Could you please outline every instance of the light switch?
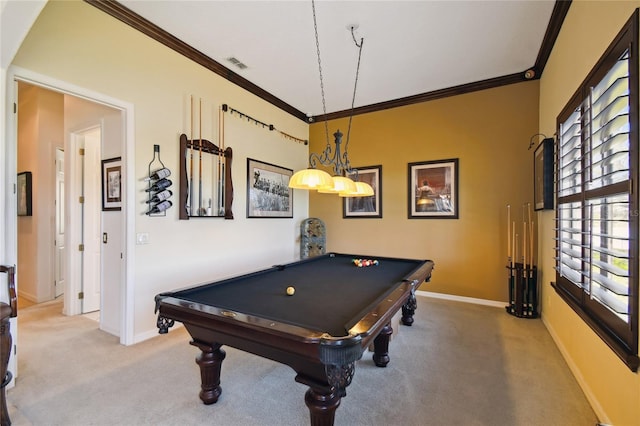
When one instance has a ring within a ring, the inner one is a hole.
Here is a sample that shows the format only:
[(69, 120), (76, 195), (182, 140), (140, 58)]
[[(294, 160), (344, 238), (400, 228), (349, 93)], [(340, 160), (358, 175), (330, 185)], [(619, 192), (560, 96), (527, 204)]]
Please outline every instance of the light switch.
[(147, 233), (137, 233), (136, 236), (136, 244), (138, 245), (149, 244), (149, 234)]

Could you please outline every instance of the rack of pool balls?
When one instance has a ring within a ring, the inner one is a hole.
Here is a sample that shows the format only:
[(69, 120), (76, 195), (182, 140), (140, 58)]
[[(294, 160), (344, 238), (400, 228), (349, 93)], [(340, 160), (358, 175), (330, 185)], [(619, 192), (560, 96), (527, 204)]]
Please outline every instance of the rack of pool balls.
[(379, 264), (378, 260), (364, 259), (352, 259), (352, 263), (356, 266), (359, 267), (363, 267), (376, 266)]

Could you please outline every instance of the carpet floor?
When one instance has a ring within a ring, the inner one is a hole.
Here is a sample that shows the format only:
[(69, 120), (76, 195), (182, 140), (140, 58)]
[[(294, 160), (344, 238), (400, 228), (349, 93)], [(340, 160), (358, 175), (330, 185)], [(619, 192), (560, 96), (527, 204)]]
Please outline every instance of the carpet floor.
[[(277, 425), (309, 425), (309, 414), (303, 398), (307, 387), (294, 381), (295, 372), (286, 366), (227, 347), (227, 355), (222, 367), (222, 394), (218, 403), (206, 407), (198, 398), (200, 382), (199, 369), (194, 360), (199, 350), (188, 344), (190, 335), (182, 328), (129, 347), (121, 346), (117, 338), (98, 329), (98, 322), (82, 316), (68, 317), (62, 315), (59, 301), (23, 308), (19, 313), (19, 374), (15, 387), (6, 393), (13, 426), (156, 425), (213, 425), (232, 426)], [(336, 412), (335, 425), (409, 426), (434, 425), (594, 426), (598, 420), (540, 319), (518, 319), (507, 314), (501, 309), (419, 296), (414, 326), (402, 326), (390, 343), (391, 363), (385, 368), (376, 368), (367, 352), (357, 364), (353, 381)]]

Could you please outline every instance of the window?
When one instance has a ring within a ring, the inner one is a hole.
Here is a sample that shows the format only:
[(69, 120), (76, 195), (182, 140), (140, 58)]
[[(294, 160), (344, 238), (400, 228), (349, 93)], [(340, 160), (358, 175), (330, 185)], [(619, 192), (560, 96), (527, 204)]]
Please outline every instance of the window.
[(638, 202), (638, 10), (630, 19), (557, 119), (558, 139), (556, 154), (556, 222), (556, 290), (633, 371), (638, 371), (638, 217), (640, 212)]

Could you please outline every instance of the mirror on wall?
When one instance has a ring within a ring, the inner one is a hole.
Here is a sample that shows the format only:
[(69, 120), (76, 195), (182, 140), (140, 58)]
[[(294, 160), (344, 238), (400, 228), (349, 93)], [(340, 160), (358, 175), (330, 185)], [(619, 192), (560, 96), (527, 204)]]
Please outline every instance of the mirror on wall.
[(179, 217), (182, 221), (192, 218), (200, 218), (213, 217), (229, 219), (233, 219), (232, 205), (233, 197), (233, 188), (231, 176), (232, 150), (228, 147), (223, 150), (208, 140), (202, 139), (189, 140), (183, 133), (180, 137), (180, 194)]

